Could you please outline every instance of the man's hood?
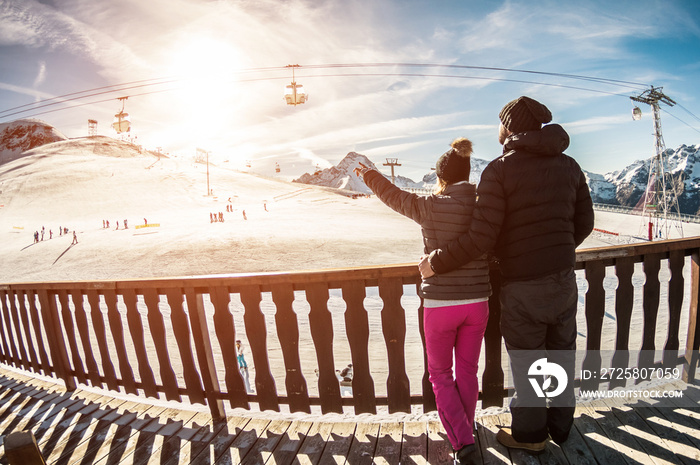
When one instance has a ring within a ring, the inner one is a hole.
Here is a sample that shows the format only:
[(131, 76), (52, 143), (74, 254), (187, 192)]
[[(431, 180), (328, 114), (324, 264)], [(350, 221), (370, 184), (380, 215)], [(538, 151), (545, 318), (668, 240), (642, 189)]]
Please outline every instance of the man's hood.
[(523, 150), (548, 155), (555, 155), (563, 153), (568, 147), (570, 142), (569, 134), (558, 124), (545, 125), (541, 130), (531, 131), (510, 135), (506, 140), (504, 144), (504, 153), (513, 150)]

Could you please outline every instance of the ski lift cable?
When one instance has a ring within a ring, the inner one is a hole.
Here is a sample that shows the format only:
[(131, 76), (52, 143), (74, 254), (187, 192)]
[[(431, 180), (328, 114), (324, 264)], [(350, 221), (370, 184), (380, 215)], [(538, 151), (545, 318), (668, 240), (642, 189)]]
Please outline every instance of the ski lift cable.
[[(568, 85), (542, 82), (501, 78), (494, 78), (479, 76), (470, 76), (451, 74), (399, 73), (345, 73), (341, 74), (324, 74), (308, 75), (304, 78), (337, 77), (393, 76), (464, 79), (531, 84), (592, 92), (628, 98), (627, 94), (619, 93)], [(132, 86), (122, 87), (129, 83), (112, 86), (106, 86), (92, 90), (109, 89), (113, 90), (105, 90), (91, 94), (78, 96), (77, 95), (88, 91), (76, 92), (71, 95), (77, 96), (57, 102), (48, 103), (29, 109), (10, 114), (0, 115), (0, 118), (5, 118), (15, 114), (29, 112), (61, 103), (66, 103), (100, 95), (119, 92), (123, 93), (124, 90), (156, 86), (156, 85), (175, 84), (180, 81), (174, 80), (157, 80), (135, 81)], [(71, 105), (66, 108), (62, 108), (31, 114), (26, 117), (31, 117), (82, 106), (99, 104), (114, 100), (114, 97), (109, 99)], [(287, 79), (287, 77), (263, 76), (264, 77), (231, 80), (230, 82), (245, 82), (279, 80)], [(150, 95), (177, 90), (179, 86), (171, 88), (155, 90), (129, 95), (133, 97)], [(369, 65), (313, 65), (305, 67), (318, 69), (325, 68), (346, 68), (362, 66), (369, 67)], [(241, 74), (253, 71), (287, 70), (287, 67), (248, 69), (240, 73)], [(673, 114), (672, 116), (695, 130), (697, 130)], [(694, 117), (698, 118), (682, 106), (681, 107)], [(449, 66), (455, 67), (459, 65), (434, 65), (438, 66)], [(542, 74), (553, 74), (549, 73), (532, 72)], [(61, 97), (42, 101), (54, 100)], [(142, 81), (142, 84), (135, 84)]]
[[(533, 81), (498, 78), (493, 78), (478, 76), (451, 75), (445, 74), (403, 73), (345, 73), (343, 74), (325, 74), (307, 75), (306, 78), (334, 77), (396, 76), (401, 77), (431, 77), (465, 79), (532, 84), (572, 89), (618, 96), (629, 97), (625, 94), (617, 93), (581, 87)], [(3, 118), (63, 103), (71, 102), (87, 98), (134, 89), (160, 85), (178, 83), (177, 79), (155, 83), (148, 83), (135, 85), (127, 87), (117, 87), (113, 89), (75, 97), (43, 104), (30, 109), (18, 111), (10, 114), (0, 115)], [(241, 79), (233, 80), (230, 82), (246, 82), (287, 79), (284, 77), (262, 77), (261, 78)], [(179, 87), (170, 88), (134, 94), (129, 96), (141, 96), (177, 90)], [(114, 100), (111, 98), (107, 100), (102, 100), (76, 105), (71, 105), (69, 108), (101, 103)], [(36, 116), (61, 110), (57, 109), (33, 114), (30, 116)], [(87, 92), (88, 91), (73, 93), (75, 94)], [(56, 98), (42, 101), (47, 102)]]
[[(179, 77), (165, 77), (163, 78), (157, 78), (141, 80), (99, 87), (65, 94), (10, 108), (0, 111), (0, 117), (10, 116), (12, 115), (2, 115), (5, 113), (34, 105), (33, 109), (20, 111), (14, 114), (41, 108), (65, 102), (114, 92), (114, 93), (136, 88), (169, 84), (180, 82), (185, 80), (185, 78)], [(283, 69), (282, 67), (268, 67), (264, 68), (254, 68), (242, 70), (236, 74)], [(79, 96), (79, 94), (88, 94), (84, 95)]]
[(699, 117), (694, 114), (689, 110), (682, 105), (676, 102), (676, 106), (680, 107), (682, 109), (696, 120), (700, 122), (700, 117)]
[(319, 65), (306, 65), (302, 67), (307, 69), (318, 68), (339, 68), (362, 67), (381, 67), (385, 66), (398, 67), (417, 67), (428, 68), (432, 67), (462, 69), (511, 72), (544, 75), (559, 77), (620, 85), (623, 84), (645, 89), (650, 86), (645, 83), (594, 77), (581, 75), (549, 72), (512, 68), (488, 67), (468, 65), (446, 64), (396, 63), (360, 63), (356, 64), (341, 64)]
[(696, 128), (692, 126), (688, 123), (684, 121), (675, 115), (662, 108), (662, 112), (663, 111), (670, 116), (689, 127), (691, 129), (699, 133), (700, 133), (700, 129)]
[(558, 84), (524, 80), (501, 78), (494, 78), (478, 76), (471, 76), (448, 74), (434, 74), (412, 73), (347, 73), (343, 74), (320, 74), (316, 75), (310, 74), (303, 78), (332, 77), (352, 77), (375, 76), (380, 76), (387, 77), (391, 76), (406, 77), (429, 77), (463, 79), (505, 82), (531, 84), (585, 91), (629, 98), (626, 93), (618, 93), (588, 88)]
[[(358, 63), (356, 64), (327, 64), (296, 66), (293, 67), (310, 69), (387, 67), (409, 67), (465, 69), (512, 72), (553, 76), (609, 84), (633, 86), (648, 88), (647, 84), (603, 78), (571, 74), (547, 72), (509, 68), (487, 67), (466, 65), (419, 63)], [(87, 98), (91, 96), (107, 93), (111, 90), (115, 92), (135, 88), (168, 84), (182, 80), (182, 78), (174, 77), (163, 77), (136, 81), (100, 87), (66, 94), (15, 107), (0, 111), (0, 116), (11, 116), (24, 111), (8, 114), (4, 114), (12, 111), (31, 106), (35, 109), (42, 108), (49, 102), (71, 100), (75, 98)], [(269, 67), (251, 68), (238, 71), (236, 74), (278, 70), (287, 70), (289, 65), (282, 67)], [(88, 95), (77, 96), (89, 93)]]

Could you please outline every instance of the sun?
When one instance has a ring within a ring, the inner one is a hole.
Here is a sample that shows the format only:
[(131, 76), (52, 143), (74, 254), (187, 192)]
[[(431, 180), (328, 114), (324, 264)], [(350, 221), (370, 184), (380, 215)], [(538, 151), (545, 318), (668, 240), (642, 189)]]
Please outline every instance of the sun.
[(177, 81), (177, 89), (174, 95), (181, 117), (187, 119), (191, 129), (208, 127), (212, 121), (219, 121), (224, 118), (230, 118), (237, 112), (232, 112), (231, 106), (236, 100), (236, 87), (235, 82), (237, 75), (242, 69), (240, 53), (232, 44), (209, 37), (194, 36), (178, 41), (169, 51), (170, 59), (165, 71)]

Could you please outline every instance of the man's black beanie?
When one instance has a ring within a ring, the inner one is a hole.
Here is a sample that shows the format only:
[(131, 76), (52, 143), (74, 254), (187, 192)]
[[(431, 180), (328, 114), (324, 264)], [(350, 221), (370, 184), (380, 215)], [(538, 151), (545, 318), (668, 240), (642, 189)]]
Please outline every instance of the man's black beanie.
[(552, 115), (546, 106), (527, 96), (521, 96), (505, 105), (499, 114), (499, 117), (505, 128), (515, 134), (531, 130), (539, 130), (543, 124), (549, 123), (552, 119)]

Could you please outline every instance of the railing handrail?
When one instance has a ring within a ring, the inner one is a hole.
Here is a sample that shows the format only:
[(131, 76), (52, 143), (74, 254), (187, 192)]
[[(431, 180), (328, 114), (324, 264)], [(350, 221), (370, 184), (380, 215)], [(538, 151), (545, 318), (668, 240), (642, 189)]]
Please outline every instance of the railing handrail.
[[(279, 403), (289, 403), (291, 411), (308, 411), (309, 405), (320, 404), (324, 412), (342, 411), (342, 405), (353, 405), (357, 413), (376, 411), (376, 405), (388, 404), (390, 411), (405, 411), (413, 403), (422, 403), (426, 410), (434, 409), (434, 400), (426, 369), (423, 375), (421, 396), (411, 394), (405, 365), (406, 313), (401, 302), (405, 285), (419, 286), (420, 277), (415, 263), (340, 269), (134, 279), (0, 284), (0, 362), (62, 378), (69, 389), (82, 382), (135, 393), (139, 390), (152, 397), (164, 393), (168, 399), (179, 399), (183, 394), (196, 401), (209, 404), (215, 417), (224, 415), (222, 400), (227, 400), (235, 407), (249, 408), (249, 401), (257, 401), (262, 409), (279, 409)], [(686, 379), (694, 378), (700, 334), (698, 321), (700, 261), (700, 237), (578, 250), (576, 268), (584, 270), (588, 284), (585, 307), (589, 348), (600, 349), (600, 335), (605, 307), (604, 268), (614, 266), (619, 281), (614, 312), (623, 320), (631, 315), (634, 263), (644, 263), (644, 315), (655, 322), (659, 307), (659, 274), (661, 260), (668, 260), (671, 273), (669, 284), (670, 321), (663, 363), (678, 363), (678, 337), (684, 280), (682, 274), (685, 257), (691, 256), (690, 310), (688, 317), (684, 365)], [(501, 404), (506, 391), (501, 363), (502, 343), (498, 324), (500, 275), (491, 271), (494, 294), (490, 300), (491, 317), (486, 333), (482, 400), (485, 406)], [(355, 370), (352, 399), (341, 397), (333, 359), (333, 328), (328, 303), (331, 289), (341, 289), (345, 306), (345, 329)], [(369, 287), (377, 287), (382, 303), (381, 324), (387, 352), (388, 373), (386, 398), (375, 394), (375, 381), (369, 371), (368, 312), (364, 302)], [(310, 308), (309, 323), (319, 370), (318, 397), (310, 396), (301, 368), (297, 314), (292, 306), (296, 291), (303, 291)], [(262, 293), (272, 293), (277, 334), (284, 358), (286, 395), (280, 395), (270, 370), (265, 316), (261, 310)], [(256, 395), (247, 394), (236, 363), (231, 338), (243, 330), (248, 336), (256, 368)], [(157, 355), (161, 381), (157, 384), (146, 353), (144, 321), (148, 324)], [(243, 325), (236, 326), (230, 309), (231, 294), (238, 294), (243, 307)], [(185, 386), (179, 386), (171, 363), (174, 349), (179, 351)], [(616, 350), (628, 350), (629, 328), (617, 327)], [(645, 325), (642, 349), (653, 349), (656, 328)], [(169, 305), (173, 331), (169, 334), (158, 305)], [(212, 329), (208, 325), (203, 296), (208, 294), (214, 308)], [(220, 388), (216, 363), (224, 364), (226, 392)], [(211, 345), (217, 339), (223, 360), (215, 360)], [(112, 335), (117, 357), (106, 345), (107, 330)], [(137, 354), (126, 354), (125, 337), (129, 337)], [(584, 364), (595, 367), (600, 361), (588, 356)], [(422, 303), (418, 311), (420, 336), (422, 340)], [(168, 349), (167, 337), (174, 340)]]
[[(415, 263), (375, 266), (274, 272), (222, 274), (190, 276), (95, 280), (15, 283), (0, 284), (0, 290), (40, 290), (105, 289), (179, 287), (209, 287), (213, 285), (247, 285), (254, 284), (263, 286), (275, 283), (309, 283), (328, 282), (333, 284), (333, 288), (340, 287), (339, 283), (348, 279), (376, 280), (380, 278), (401, 277), (410, 283), (412, 278), (420, 276)], [(636, 257), (638, 262), (642, 261), (642, 256), (657, 253), (668, 254), (674, 251), (700, 248), (700, 236), (691, 238), (662, 240), (657, 241), (590, 248), (577, 250), (576, 255), (577, 269), (582, 269), (585, 262), (599, 259), (608, 263), (615, 259), (626, 257)]]

